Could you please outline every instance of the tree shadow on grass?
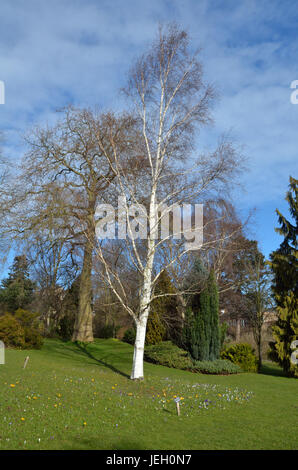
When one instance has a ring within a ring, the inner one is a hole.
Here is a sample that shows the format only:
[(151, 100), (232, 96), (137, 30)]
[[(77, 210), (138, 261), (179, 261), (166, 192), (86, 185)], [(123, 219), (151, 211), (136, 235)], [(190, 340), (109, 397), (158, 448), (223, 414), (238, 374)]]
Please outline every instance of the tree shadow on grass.
[(282, 369), (280, 367), (273, 363), (268, 363), (270, 362), (266, 363), (263, 363), (261, 369), (260, 374), (262, 375), (266, 375), (278, 377), (286, 377), (286, 375)]
[(120, 440), (115, 439), (115, 442), (106, 445), (102, 442), (101, 437), (96, 438), (83, 439), (79, 438), (71, 443), (64, 446), (64, 450), (108, 450), (112, 451), (123, 450), (131, 450), (129, 451), (138, 450), (147, 450), (146, 444), (138, 441), (132, 441), (128, 439), (118, 439)]
[[(96, 349), (96, 353), (101, 355), (100, 359), (91, 353), (93, 352), (87, 349), (93, 346), (91, 345), (81, 345), (77, 343), (72, 343), (70, 344), (66, 342), (65, 343), (53, 341), (47, 343), (43, 351), (48, 356), (50, 355), (51, 357), (55, 356), (63, 359), (67, 358), (72, 361), (76, 361), (82, 365), (91, 364), (101, 365), (126, 378), (129, 378), (129, 375), (123, 371), (118, 367), (115, 367), (111, 362), (111, 357), (118, 362), (121, 362), (122, 357), (114, 354), (110, 354), (106, 351), (101, 351), (100, 349)], [(90, 361), (85, 362), (88, 357)], [(123, 365), (125, 369), (125, 364), (123, 364)]]
[(108, 368), (114, 372), (124, 377), (129, 379), (130, 378), (128, 374), (122, 371), (111, 364), (102, 359), (99, 359), (94, 356), (87, 348), (88, 346), (77, 343), (75, 343), (75, 345), (78, 349), (95, 362)]

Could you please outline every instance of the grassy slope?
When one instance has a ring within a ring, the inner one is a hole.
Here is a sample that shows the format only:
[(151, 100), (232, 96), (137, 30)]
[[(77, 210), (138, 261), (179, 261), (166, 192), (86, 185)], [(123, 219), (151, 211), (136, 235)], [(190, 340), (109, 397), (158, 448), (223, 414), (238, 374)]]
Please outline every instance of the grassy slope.
[[(297, 449), (298, 424), (298, 380), (283, 377), (278, 368), (267, 365), (263, 374), (240, 374), (236, 376), (211, 376), (179, 371), (149, 364), (145, 365), (146, 380), (141, 384), (128, 380), (132, 357), (132, 347), (115, 340), (98, 340), (84, 351), (69, 343), (48, 340), (41, 351), (6, 351), (6, 365), (0, 365), (0, 449), (212, 449)], [(182, 396), (181, 416), (177, 417), (173, 399), (174, 395)], [(30, 359), (27, 369), (22, 370), (24, 359), (29, 353)], [(212, 403), (206, 408), (201, 404), (208, 398)]]

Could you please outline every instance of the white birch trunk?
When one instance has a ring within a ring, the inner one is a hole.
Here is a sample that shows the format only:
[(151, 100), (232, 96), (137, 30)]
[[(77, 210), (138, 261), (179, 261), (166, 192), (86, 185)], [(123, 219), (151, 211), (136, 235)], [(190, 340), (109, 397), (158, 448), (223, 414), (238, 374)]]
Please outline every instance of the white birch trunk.
[(146, 332), (147, 319), (143, 318), (143, 319), (138, 321), (136, 325), (136, 338), (134, 348), (133, 364), (132, 366), (131, 379), (135, 380), (137, 379), (142, 380), (144, 377), (143, 363), (144, 355), (144, 351)]
[[(164, 120), (163, 112), (164, 106), (164, 89), (162, 85), (159, 113), (159, 129), (157, 143), (157, 148), (155, 168), (152, 167), (152, 184), (150, 197), (149, 216), (149, 226), (150, 232), (147, 247), (146, 265), (143, 274), (143, 284), (141, 293), (140, 304), (139, 317), (136, 323), (137, 328), (132, 371), (131, 376), (132, 379), (143, 379), (144, 375), (143, 368), (143, 363), (146, 332), (147, 322), (150, 311), (150, 306), (152, 291), (152, 276), (156, 247), (156, 241), (158, 233), (157, 215), (156, 208), (156, 197), (158, 177), (162, 161), (161, 156), (161, 145)], [(144, 124), (143, 131), (145, 139), (148, 146), (148, 140), (146, 132), (146, 108), (144, 108), (143, 123)], [(149, 160), (152, 165), (151, 150), (147, 146)]]
[(152, 286), (152, 275), (155, 252), (155, 244), (156, 226), (155, 196), (156, 192), (154, 187), (151, 196), (149, 217), (150, 233), (147, 249), (147, 262), (144, 270), (142, 292), (141, 292), (139, 317), (136, 323), (136, 337), (134, 349), (133, 365), (132, 368), (131, 379), (144, 379), (143, 364), (144, 352), (146, 332), (147, 322), (150, 311), (150, 306)]
[[(146, 333), (147, 322), (150, 310), (150, 306), (152, 277), (152, 269), (154, 256), (154, 252), (152, 252), (152, 256), (150, 256), (149, 261), (145, 270), (144, 275), (144, 279), (142, 292), (140, 300), (140, 314), (138, 319), (136, 322), (136, 338), (134, 348), (133, 366), (132, 367), (131, 379), (144, 379), (143, 364), (144, 352)], [(148, 244), (150, 245), (150, 240)]]

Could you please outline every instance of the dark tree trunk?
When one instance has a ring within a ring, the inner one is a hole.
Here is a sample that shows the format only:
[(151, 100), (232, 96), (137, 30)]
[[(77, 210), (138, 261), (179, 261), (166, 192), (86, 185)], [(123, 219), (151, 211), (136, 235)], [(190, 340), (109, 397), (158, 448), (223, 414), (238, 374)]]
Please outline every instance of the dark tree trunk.
[(79, 307), (76, 318), (75, 322), (73, 336), (72, 341), (93, 342), (92, 315), (92, 287), (91, 283), (92, 263), (92, 256), (93, 246), (88, 240), (85, 245), (83, 265), (80, 281), (79, 298)]
[(79, 302), (79, 308), (76, 317), (72, 339), (72, 341), (90, 342), (94, 341), (92, 323), (92, 277), (93, 247), (95, 235), (94, 213), (95, 209), (95, 198), (89, 198), (89, 208), (87, 222), (87, 229), (86, 240), (84, 248), (84, 254), (82, 271), (80, 277)]
[(257, 339), (258, 357), (258, 372), (260, 372), (262, 367), (262, 333), (261, 328), (259, 328)]

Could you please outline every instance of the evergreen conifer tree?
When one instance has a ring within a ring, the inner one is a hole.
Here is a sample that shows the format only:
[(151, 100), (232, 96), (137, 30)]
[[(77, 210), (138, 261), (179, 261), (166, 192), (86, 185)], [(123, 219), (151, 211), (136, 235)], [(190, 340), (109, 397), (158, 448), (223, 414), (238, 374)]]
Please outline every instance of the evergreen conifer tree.
[(206, 285), (202, 292), (194, 296), (192, 304), (192, 308), (188, 310), (183, 333), (183, 340), (184, 346), (190, 353), (195, 360), (214, 360), (219, 358), (220, 348), (220, 341), (219, 318), (218, 314), (219, 310), (219, 303), (218, 292), (214, 272), (210, 272)]
[(167, 338), (175, 341), (177, 332), (179, 330), (179, 326), (177, 307), (177, 299), (175, 295), (175, 289), (171, 281), (169, 274), (164, 270), (160, 275), (156, 285), (155, 292), (156, 298), (152, 301), (151, 308), (151, 313), (148, 319), (146, 337), (146, 344), (155, 344), (159, 343)]
[(298, 366), (294, 360), (293, 362), (293, 354), (295, 360), (298, 356), (297, 347), (293, 347), (294, 340), (298, 340), (298, 300), (292, 291), (284, 300), (283, 306), (277, 306), (278, 314), (278, 322), (272, 327), (273, 335), (275, 342), (270, 343), (271, 349), (270, 354), (270, 358), (276, 362), (278, 362), (288, 376), (298, 377)]
[(283, 236), (284, 238), (279, 248), (270, 254), (271, 263), (270, 263), (274, 276), (274, 281), (272, 287), (278, 305), (283, 306), (286, 297), (287, 297), (291, 291), (298, 298), (298, 250), (297, 244), (298, 222), (298, 180), (290, 177), (289, 191), (288, 192), (286, 198), (293, 221), (291, 222), (277, 210), (278, 218), (280, 227), (276, 228), (276, 232)]
[(298, 180), (294, 178), (290, 177), (289, 189), (286, 198), (293, 221), (291, 222), (277, 210), (280, 227), (275, 230), (285, 238), (279, 248), (270, 255), (271, 263), (270, 263), (274, 276), (273, 286), (272, 287), (277, 305), (278, 315), (278, 319), (277, 323), (273, 328), (273, 334), (275, 341), (270, 344), (271, 348), (270, 357), (282, 366), (287, 375), (298, 377), (298, 366), (290, 360), (293, 352), (291, 347), (294, 341), (298, 339), (298, 256), (297, 243), (298, 221)]
[(35, 284), (30, 280), (27, 257), (24, 255), (14, 257), (14, 261), (10, 272), (8, 278), (2, 280), (2, 287), (0, 291), (0, 301), (8, 311), (13, 312), (20, 308), (25, 309), (33, 301)]

